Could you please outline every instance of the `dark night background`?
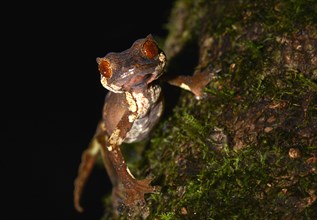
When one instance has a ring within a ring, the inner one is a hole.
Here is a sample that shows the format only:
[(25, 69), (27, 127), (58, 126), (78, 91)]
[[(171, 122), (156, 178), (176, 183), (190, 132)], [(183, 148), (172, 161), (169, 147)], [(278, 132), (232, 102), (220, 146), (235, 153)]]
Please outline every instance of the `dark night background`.
[(136, 1), (117, 1), (110, 3), (77, 2), (73, 4), (58, 4), (54, 2), (36, 3), (15, 3), (2, 8), (7, 13), (2, 20), (2, 61), (3, 65), (2, 76), (2, 123), (4, 127), (1, 160), (2, 175), (1, 214), (2, 219), (20, 219), (25, 216), (34, 219), (100, 219), (103, 213), (102, 199), (105, 194), (110, 192), (108, 176), (103, 169), (94, 169), (83, 196), (84, 214), (75, 213), (72, 202), (73, 181), (76, 175), (82, 152), (87, 146), (99, 120), (106, 90), (100, 84), (96, 61), (96, 57), (101, 57), (111, 51), (118, 52), (129, 48), (134, 41), (151, 33), (155, 36), (165, 37), (168, 32), (165, 28), (172, 5), (171, 1), (142, 2)]

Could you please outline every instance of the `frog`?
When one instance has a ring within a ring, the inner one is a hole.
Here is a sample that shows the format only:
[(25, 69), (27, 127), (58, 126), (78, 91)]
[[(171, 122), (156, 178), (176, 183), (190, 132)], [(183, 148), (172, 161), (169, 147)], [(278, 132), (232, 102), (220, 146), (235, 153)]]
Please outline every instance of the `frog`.
[[(79, 212), (83, 212), (83, 208), (80, 203), (82, 192), (96, 160), (98, 155), (101, 155), (103, 163), (113, 187), (112, 190), (112, 204), (116, 210), (123, 206), (129, 208), (145, 205), (145, 194), (155, 193), (159, 193), (160, 186), (151, 186), (152, 178), (136, 179), (129, 168), (121, 150), (122, 143), (133, 143), (146, 139), (159, 121), (162, 115), (164, 107), (164, 101), (162, 93), (162, 88), (157, 81), (165, 71), (167, 62), (166, 56), (164, 52), (159, 46), (151, 34), (143, 38), (139, 39), (134, 42), (130, 48), (120, 52), (112, 52), (108, 53), (103, 57), (96, 58), (100, 75), (100, 81), (103, 87), (108, 90), (104, 103), (101, 118), (98, 124), (94, 135), (89, 144), (87, 149), (83, 152), (77, 176), (74, 182), (74, 207)], [(192, 76), (178, 76), (168, 82), (172, 85), (177, 86), (190, 91), (195, 95), (196, 99), (201, 99), (203, 94), (202, 90), (211, 80), (211, 74), (199, 73)]]

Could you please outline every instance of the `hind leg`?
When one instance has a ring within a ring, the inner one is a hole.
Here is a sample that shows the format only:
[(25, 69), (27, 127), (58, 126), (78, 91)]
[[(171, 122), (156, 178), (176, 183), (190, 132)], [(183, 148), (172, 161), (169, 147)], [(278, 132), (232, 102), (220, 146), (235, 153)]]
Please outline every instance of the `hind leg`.
[(83, 212), (83, 209), (80, 204), (80, 200), (84, 186), (92, 170), (94, 164), (99, 152), (100, 148), (100, 144), (95, 136), (90, 143), (88, 148), (83, 152), (81, 162), (79, 167), (78, 174), (74, 182), (74, 187), (75, 185), (74, 192), (74, 205), (75, 209), (79, 212)]

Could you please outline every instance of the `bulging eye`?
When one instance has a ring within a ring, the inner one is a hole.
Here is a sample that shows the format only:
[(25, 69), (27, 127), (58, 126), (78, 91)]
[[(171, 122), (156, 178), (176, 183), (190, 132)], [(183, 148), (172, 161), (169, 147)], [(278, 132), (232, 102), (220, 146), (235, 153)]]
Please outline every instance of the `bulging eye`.
[(110, 78), (112, 75), (112, 70), (110, 64), (110, 62), (109, 61), (100, 59), (98, 63), (99, 63), (98, 68), (99, 71), (101, 75), (102, 75), (107, 78)]
[(143, 45), (142, 50), (143, 53), (147, 58), (152, 59), (158, 55), (158, 48), (156, 44), (156, 43), (151, 40), (147, 40)]

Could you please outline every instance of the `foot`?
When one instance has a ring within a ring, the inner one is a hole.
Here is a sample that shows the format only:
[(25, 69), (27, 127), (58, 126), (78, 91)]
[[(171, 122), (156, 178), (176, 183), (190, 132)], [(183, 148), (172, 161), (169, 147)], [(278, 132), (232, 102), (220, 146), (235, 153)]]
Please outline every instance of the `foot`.
[(122, 211), (128, 210), (130, 215), (132, 211), (133, 212), (137, 212), (141, 210), (146, 204), (144, 196), (144, 194), (149, 193), (156, 193), (160, 191), (160, 187), (156, 186), (151, 186), (150, 184), (152, 180), (153, 179), (149, 179), (139, 180), (133, 179), (133, 181), (122, 183), (117, 186), (113, 188), (112, 198), (113, 204), (116, 210), (120, 213), (124, 212)]
[(215, 71), (212, 71), (208, 69), (205, 70), (201, 72), (197, 72), (192, 76), (184, 76), (182, 75), (168, 81), (169, 84), (180, 87), (184, 89), (192, 92), (198, 100), (202, 98), (204, 94), (203, 90), (210, 82), (215, 76)]

